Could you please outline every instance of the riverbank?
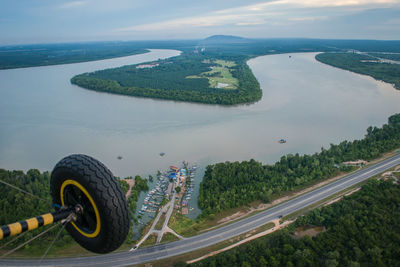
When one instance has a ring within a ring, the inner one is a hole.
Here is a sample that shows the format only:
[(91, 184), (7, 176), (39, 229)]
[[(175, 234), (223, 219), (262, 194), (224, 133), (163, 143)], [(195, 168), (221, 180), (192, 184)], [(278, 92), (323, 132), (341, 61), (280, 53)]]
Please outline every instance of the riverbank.
[[(265, 210), (311, 191), (338, 180), (359, 170), (360, 169), (356, 169), (352, 172), (348, 173), (341, 173), (340, 175), (312, 183), (296, 190), (291, 192), (285, 192), (282, 196), (277, 196), (269, 203), (262, 203), (259, 201), (255, 201), (247, 205), (232, 209), (224, 210), (212, 216), (209, 216), (201, 219), (191, 220), (176, 213), (172, 216), (171, 221), (170, 228), (174, 230), (181, 235), (185, 237), (189, 237), (215, 229), (242, 219), (250, 216)], [(374, 165), (399, 153), (397, 148), (395, 150), (382, 154), (382, 156), (367, 163), (363, 168)]]
[(331, 66), (350, 71), (360, 74), (370, 76), (377, 80), (392, 84), (395, 89), (400, 90), (400, 61), (390, 61), (386, 59), (382, 59), (375, 56), (370, 55), (366, 52), (349, 52), (347, 53), (323, 53), (316, 55), (315, 59), (320, 62)]
[(49, 44), (24, 45), (0, 47), (0, 69), (10, 69), (34, 67), (47, 66), (65, 64), (69, 64), (123, 57), (146, 53), (150, 52), (141, 44), (134, 44), (131, 42), (97, 42), (95, 43), (71, 43)]

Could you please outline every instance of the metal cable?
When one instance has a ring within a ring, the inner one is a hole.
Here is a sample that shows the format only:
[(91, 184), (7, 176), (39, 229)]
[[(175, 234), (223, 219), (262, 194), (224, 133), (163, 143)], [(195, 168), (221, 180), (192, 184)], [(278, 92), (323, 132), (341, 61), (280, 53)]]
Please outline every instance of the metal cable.
[(47, 200), (38, 196), (35, 195), (25, 190), (19, 188), (0, 179), (0, 183), (2, 183), (15, 189), (19, 191), (27, 194), (31, 196), (40, 200), (45, 201), (49, 203), (49, 200)]
[(0, 247), (0, 250), (12, 243), (18, 239), (23, 236), (27, 233), (29, 232), (23, 232), (23, 233), (18, 235), (14, 238)]
[(20, 245), (12, 250), (7, 252), (1, 256), (0, 255), (0, 259), (1, 259), (11, 254), (17, 250), (21, 248), (27, 244), (40, 237), (51, 230), (58, 226), (61, 223), (57, 223), (44, 231), (35, 236), (29, 240)]
[(40, 266), (43, 260), (47, 255), (50, 249), (51, 249), (55, 242), (59, 237), (62, 231), (65, 227), (72, 219), (74, 215), (72, 213), (64, 220), (60, 222), (63, 224), (63, 225), (61, 229), (58, 232), (56, 236), (53, 240), (52, 242), (46, 250), (44, 254), (42, 256), (37, 266)]

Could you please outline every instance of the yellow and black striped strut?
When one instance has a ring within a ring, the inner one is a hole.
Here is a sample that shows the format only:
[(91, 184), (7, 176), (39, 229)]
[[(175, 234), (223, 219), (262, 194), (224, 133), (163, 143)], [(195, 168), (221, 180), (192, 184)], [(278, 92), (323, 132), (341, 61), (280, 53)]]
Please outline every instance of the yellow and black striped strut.
[(18, 222), (2, 226), (0, 229), (0, 240), (7, 237), (16, 235), (26, 231), (37, 229), (38, 227), (48, 225), (66, 218), (75, 210), (73, 209), (63, 209), (65, 210), (60, 210), (52, 213), (48, 213), (32, 218)]

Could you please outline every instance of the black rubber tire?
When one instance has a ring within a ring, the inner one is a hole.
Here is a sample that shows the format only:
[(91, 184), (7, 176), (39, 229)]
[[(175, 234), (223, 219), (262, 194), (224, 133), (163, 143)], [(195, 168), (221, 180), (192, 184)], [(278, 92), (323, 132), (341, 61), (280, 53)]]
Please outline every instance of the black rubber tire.
[(101, 225), (99, 233), (94, 237), (88, 237), (82, 234), (69, 222), (66, 226), (67, 230), (76, 242), (86, 249), (96, 253), (108, 253), (120, 247), (128, 235), (130, 222), (128, 208), (125, 196), (118, 182), (109, 169), (97, 160), (89, 156), (80, 154), (74, 154), (64, 158), (57, 163), (52, 172), (50, 184), (52, 198), (54, 203), (61, 206), (61, 197), (60, 193), (61, 187), (65, 180), (74, 180), (83, 186), (92, 198), (99, 212)]

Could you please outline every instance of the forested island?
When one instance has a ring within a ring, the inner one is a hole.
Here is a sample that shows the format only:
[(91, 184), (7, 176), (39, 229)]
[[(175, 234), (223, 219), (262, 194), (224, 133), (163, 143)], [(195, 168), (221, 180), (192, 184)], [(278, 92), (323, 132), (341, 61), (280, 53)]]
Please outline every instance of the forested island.
[(183, 52), (180, 56), (166, 60), (157, 61), (88, 73), (78, 75), (70, 79), (72, 83), (84, 88), (96, 91), (141, 97), (209, 104), (232, 105), (256, 102), (262, 98), (262, 92), (259, 83), (246, 63), (251, 58), (263, 55), (294, 52), (323, 52), (342, 51), (351, 48), (363, 51), (372, 49), (385, 52), (389, 51), (398, 52), (400, 42), (393, 41), (343, 40), (293, 39), (250, 39), (233, 36), (216, 35), (202, 40), (195, 40), (181, 44), (177, 42), (167, 47), (167, 42), (163, 44), (152, 44), (151, 48), (173, 48)]
[(391, 61), (384, 61), (389, 60), (398, 61), (400, 58), (398, 54), (376, 53), (360, 53), (348, 52), (346, 53), (324, 53), (316, 55), (316, 59), (321, 62), (335, 67), (370, 76), (377, 79), (391, 84), (400, 91), (400, 61), (396, 63), (391, 63)]
[[(260, 238), (194, 264), (192, 266), (400, 266), (400, 186), (392, 181), (383, 181), (371, 180), (359, 191), (334, 204), (311, 211), (308, 215), (300, 217), (285, 229)], [(302, 231), (316, 227), (322, 232), (312, 238), (307, 235), (303, 237), (295, 235), (296, 231)], [(187, 266), (183, 261), (174, 266)]]
[[(232, 105), (237, 104), (254, 102), (261, 99), (262, 93), (260, 86), (246, 62), (246, 58), (242, 57), (230, 57), (230, 67), (222, 66), (217, 59), (195, 54), (184, 54), (174, 58), (141, 64), (126, 66), (78, 75), (70, 79), (72, 83), (91, 90), (141, 97), (212, 104)], [(212, 87), (211, 78), (218, 78), (228, 80), (233, 80), (232, 84), (218, 83)], [(225, 78), (221, 72), (209, 72), (214, 68), (222, 68), (225, 67)], [(219, 88), (219, 84), (227, 85), (227, 89), (223, 87)]]
[(341, 162), (361, 159), (370, 160), (377, 158), (383, 153), (400, 147), (400, 113), (390, 117), (387, 123), (380, 128), (374, 127), (369, 127), (364, 138), (360, 140), (344, 141), (337, 145), (331, 144), (330, 148), (311, 155), (290, 154), (283, 157), (273, 165), (265, 165), (252, 159), (248, 161), (219, 163), (207, 166), (204, 177), (200, 185), (200, 191), (198, 199), (198, 203), (202, 211), (202, 216), (214, 214), (224, 210), (248, 204), (256, 200), (267, 202), (283, 193), (292, 191), (330, 177), (353, 170), (349, 167), (341, 165)]

